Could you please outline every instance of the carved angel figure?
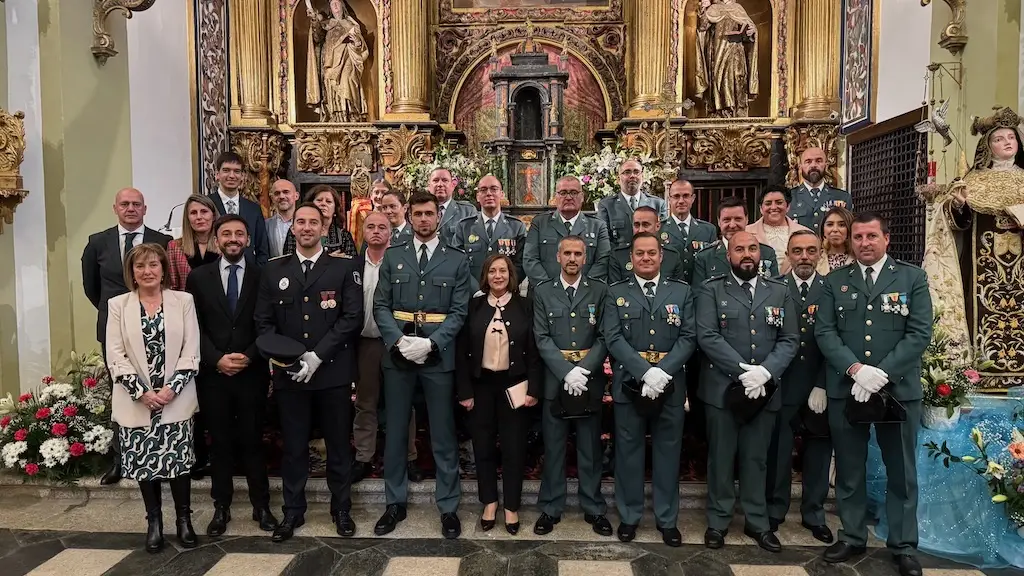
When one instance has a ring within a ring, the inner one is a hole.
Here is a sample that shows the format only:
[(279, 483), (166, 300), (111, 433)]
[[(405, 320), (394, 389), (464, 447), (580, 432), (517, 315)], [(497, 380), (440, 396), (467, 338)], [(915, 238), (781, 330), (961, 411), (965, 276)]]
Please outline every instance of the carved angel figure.
[(306, 0), (307, 14), (310, 19), (310, 26), (307, 68), (306, 102), (315, 108), (323, 122), (358, 122), (367, 120), (365, 95), (360, 83), (365, 62), (369, 57), (369, 51), (357, 21), (352, 17), (343, 0), (330, 0), (330, 15), (324, 14), (312, 8), (311, 0)]

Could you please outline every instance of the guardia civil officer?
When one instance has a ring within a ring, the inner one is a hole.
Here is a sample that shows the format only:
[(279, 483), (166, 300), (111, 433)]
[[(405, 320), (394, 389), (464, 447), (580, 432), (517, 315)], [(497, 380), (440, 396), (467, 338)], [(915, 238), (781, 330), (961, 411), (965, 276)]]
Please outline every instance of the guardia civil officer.
[(609, 286), (603, 321), (604, 335), (612, 358), (614, 411), (615, 416), (615, 499), (621, 521), (617, 531), (619, 540), (625, 542), (633, 540), (643, 512), (646, 432), (650, 426), (652, 436), (653, 502), (656, 526), (668, 546), (681, 546), (681, 534), (676, 526), (679, 503), (678, 478), (686, 393), (685, 365), (696, 348), (693, 300), (689, 286), (684, 282), (663, 277), (660, 272), (663, 247), (657, 237), (649, 233), (641, 233), (634, 236), (632, 243), (633, 276)]
[[(707, 480), (708, 490), (706, 546), (712, 549), (721, 548), (732, 519), (736, 498), (733, 473), (737, 455), (739, 460), (740, 497), (745, 518), (744, 534), (754, 539), (760, 547), (771, 552), (781, 552), (781, 546), (769, 523), (765, 497), (766, 467), (772, 431), (781, 400), (776, 379), (784, 373), (798, 348), (796, 309), (785, 283), (758, 277), (758, 263), (764, 258), (754, 235), (737, 231), (730, 239), (728, 256), (730, 264), (730, 273), (709, 278), (699, 289), (696, 306), (698, 343), (704, 354), (698, 396), (705, 404), (709, 447)], [(746, 404), (755, 401), (756, 410), (748, 412)]]
[(582, 273), (587, 258), (586, 243), (579, 236), (566, 236), (559, 241), (557, 259), (561, 271), (557, 279), (543, 283), (535, 288), (534, 307), (534, 336), (545, 367), (544, 404), (542, 408), (542, 435), (545, 449), (538, 505), (542, 512), (533, 529), (538, 536), (550, 533), (561, 518), (566, 498), (566, 445), (571, 427), (576, 429), (578, 492), (585, 519), (600, 536), (611, 536), (612, 528), (606, 516), (607, 506), (600, 489), (602, 465), (601, 432), (601, 406), (605, 385), (603, 365), (607, 352), (601, 330), (607, 286), (602, 281), (585, 278)]
[(643, 182), (642, 166), (637, 159), (633, 158), (623, 161), (618, 168), (618, 174), (620, 193), (602, 198), (597, 207), (597, 218), (606, 224), (609, 232), (611, 245), (614, 248), (630, 245), (633, 234), (631, 224), (633, 213), (641, 206), (650, 206), (656, 210), (659, 220), (668, 216), (665, 201), (661, 198), (646, 193), (641, 190)]
[(662, 221), (660, 235), (663, 245), (671, 245), (682, 256), (682, 280), (692, 283), (696, 254), (706, 246), (716, 241), (718, 234), (714, 225), (692, 215), (691, 210), (695, 197), (694, 188), (688, 180), (678, 179), (671, 183), (668, 192), (668, 203), (670, 216)]
[(886, 218), (868, 211), (855, 217), (850, 233), (857, 262), (831, 272), (826, 278), (815, 325), (815, 336), (828, 364), (826, 384), (830, 428), (836, 455), (836, 495), (842, 527), (837, 542), (824, 551), (826, 562), (843, 562), (866, 551), (866, 456), (871, 424), (851, 424), (846, 415), (847, 403), (866, 401), (883, 389), (905, 407), (905, 422), (875, 424), (875, 433), (886, 471), (886, 506), (889, 529), (887, 545), (903, 576), (921, 576), (921, 567), (915, 556), (918, 543), (917, 515), (918, 491), (916, 460), (921, 409), (920, 360), (931, 338), (933, 311), (926, 273), (921, 269), (888, 256), (889, 232)]
[(556, 257), (560, 240), (564, 237), (572, 235), (582, 238), (586, 245), (587, 259), (582, 272), (585, 277), (602, 280), (607, 279), (610, 253), (610, 246), (607, 226), (602, 221), (581, 212), (584, 196), (580, 180), (573, 176), (565, 176), (556, 181), (556, 211), (536, 215), (530, 225), (524, 250), (523, 266), (532, 287), (556, 279), (561, 272)]
[[(715, 276), (728, 275), (731, 269), (728, 253), (730, 241), (734, 234), (744, 231), (748, 223), (746, 204), (742, 198), (733, 196), (721, 199), (718, 206), (718, 225), (721, 232), (721, 240), (706, 246), (696, 255), (693, 276), (693, 284), (698, 287), (706, 280)], [(771, 247), (765, 244), (760, 244), (760, 261), (757, 268), (757, 274), (764, 278), (776, 278), (779, 274), (776, 253)]]
[(283, 443), (282, 472), (284, 518), (271, 537), (276, 543), (292, 538), (295, 529), (303, 525), (306, 508), (305, 488), (309, 467), (308, 445), (314, 412), (327, 447), (327, 482), (331, 492), (331, 513), (339, 536), (353, 536), (357, 527), (351, 516), (351, 387), (355, 373), (355, 345), (361, 329), (363, 308), (360, 272), (352, 259), (341, 255), (328, 256), (320, 243), (322, 220), (321, 211), (310, 202), (295, 209), (291, 229), (296, 241), (296, 253), (272, 259), (262, 271), (255, 316), (259, 334), (280, 334), (305, 345), (307, 351), (301, 357), (302, 369), (292, 376), (280, 370), (275, 372), (273, 383), (279, 409)]
[(791, 201), (787, 217), (818, 233), (825, 215), (831, 208), (842, 207), (853, 212), (852, 198), (849, 192), (828, 185), (824, 177), (827, 163), (824, 151), (818, 147), (810, 147), (801, 153), (799, 169), (803, 182), (790, 190)]
[[(661, 224), (657, 211), (649, 206), (641, 206), (634, 211), (632, 217), (632, 225), (634, 234), (643, 232), (654, 234), (662, 242), (662, 262), (660, 271), (663, 277), (682, 280), (684, 275), (683, 260), (680, 254), (674, 247), (670, 245), (668, 233), (660, 231)], [(632, 276), (631, 246), (627, 245), (613, 249), (609, 274), (609, 282), (614, 283)]]
[(452, 246), (465, 252), (469, 262), (470, 275), (470, 288), (474, 293), (478, 291), (483, 261), (492, 254), (502, 254), (508, 256), (513, 262), (517, 277), (521, 279), (525, 278), (522, 261), (527, 232), (526, 227), (518, 218), (503, 213), (501, 206), (504, 195), (501, 183), (495, 176), (488, 174), (481, 179), (477, 186), (477, 200), (481, 208), (481, 213), (462, 219), (456, 226)]
[(453, 416), (454, 397), (455, 339), (465, 320), (470, 296), (468, 260), (463, 252), (448, 245), (438, 237), (438, 200), (433, 194), (417, 192), (409, 200), (410, 218), (414, 233), (413, 241), (387, 249), (380, 268), (377, 288), (373, 301), (375, 318), (387, 351), (383, 360), (385, 412), (388, 423), (384, 459), (386, 510), (375, 526), (375, 535), (389, 534), (406, 516), (408, 482), (406, 466), (408, 426), (416, 386), (422, 386), (430, 423), (431, 443), (436, 469), (435, 498), (441, 517), (442, 535), (448, 539), (458, 538), (462, 530), (457, 513), (460, 496), (458, 449)]

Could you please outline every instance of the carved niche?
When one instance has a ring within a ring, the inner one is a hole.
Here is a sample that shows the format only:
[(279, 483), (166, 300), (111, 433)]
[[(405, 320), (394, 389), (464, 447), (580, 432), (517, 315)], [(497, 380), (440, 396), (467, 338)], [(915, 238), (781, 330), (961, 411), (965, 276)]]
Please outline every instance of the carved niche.
[(709, 171), (744, 171), (757, 168), (768, 168), (770, 164), (770, 157), (772, 141), (772, 131), (757, 126), (741, 127), (727, 125), (720, 127), (696, 129), (689, 133), (686, 144), (686, 166), (691, 169), (705, 169)]
[(269, 192), (272, 180), (283, 174), (284, 163), (286, 158), (287, 142), (283, 134), (275, 131), (235, 131), (230, 134), (231, 147), (242, 159), (244, 169), (248, 176), (245, 180), (243, 194), (262, 206), (265, 217), (272, 213), (269, 197)]
[(790, 126), (783, 135), (789, 168), (786, 179), (786, 184), (791, 187), (798, 185), (801, 181), (799, 167), (799, 157), (807, 148), (814, 147), (820, 148), (825, 152), (826, 160), (825, 180), (830, 186), (841, 187), (838, 165), (839, 152), (838, 145), (839, 134), (838, 127), (832, 124), (804, 124)]
[(26, 190), (22, 189), (23, 181), (20, 172), (20, 166), (24, 158), (25, 143), (24, 120), (24, 113), (19, 111), (12, 114), (0, 107), (0, 235), (4, 230), (4, 224), (13, 225), (14, 214), (17, 207), (28, 194)]

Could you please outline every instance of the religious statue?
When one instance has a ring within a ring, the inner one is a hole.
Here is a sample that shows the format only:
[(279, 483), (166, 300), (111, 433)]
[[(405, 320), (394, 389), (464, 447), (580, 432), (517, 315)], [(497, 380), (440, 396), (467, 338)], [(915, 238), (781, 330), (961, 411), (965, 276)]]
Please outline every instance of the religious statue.
[(330, 15), (323, 14), (312, 7), (311, 0), (306, 0), (307, 14), (310, 19), (309, 46), (307, 64), (306, 103), (316, 108), (322, 122), (359, 122), (367, 120), (367, 107), (364, 93), (360, 83), (365, 63), (369, 56), (369, 51), (357, 21), (352, 17), (343, 0), (330, 0)]
[[(933, 293), (944, 310), (943, 319), (953, 334), (969, 335), (970, 348), (966, 350), (977, 361), (991, 361), (993, 366), (982, 371), (983, 386), (1004, 388), (1024, 382), (1024, 232), (1024, 151), (1022, 147), (1021, 117), (1007, 107), (986, 118), (975, 118), (971, 128), (972, 135), (980, 136), (973, 165), (963, 178), (954, 181), (944, 195), (937, 197), (927, 235), (924, 266), (929, 275)], [(957, 242), (956, 232), (963, 232), (962, 243)]]
[(742, 6), (734, 0), (701, 0), (697, 15), (698, 19), (696, 43), (696, 96), (705, 101), (709, 117), (749, 117), (749, 101), (759, 94), (757, 63), (757, 28)]

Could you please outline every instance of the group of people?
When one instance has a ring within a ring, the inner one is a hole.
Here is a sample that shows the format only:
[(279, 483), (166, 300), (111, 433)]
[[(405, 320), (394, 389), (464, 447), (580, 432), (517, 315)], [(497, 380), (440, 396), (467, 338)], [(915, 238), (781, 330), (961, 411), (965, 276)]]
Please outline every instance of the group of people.
[[(135, 189), (119, 191), (114, 207), (119, 226), (91, 237), (82, 261), (87, 291), (100, 312), (98, 331), (115, 384), (113, 417), (120, 425), (120, 457), (110, 475), (139, 481), (149, 520), (146, 550), (161, 549), (160, 482), (169, 481), (175, 501), (178, 538), (187, 547), (197, 542), (189, 517), (188, 473), (195, 460), (193, 417), (200, 408), (211, 437), (214, 514), (206, 533), (221, 536), (230, 520), (234, 459), (243, 459), (255, 521), (279, 543), (304, 523), (309, 438), (314, 425), (325, 437), (332, 518), (341, 537), (355, 535), (349, 487), (370, 470), (380, 401), (387, 424), (383, 458), (387, 505), (373, 531), (387, 535), (407, 516), (408, 482), (423, 478), (413, 463), (414, 394), (422, 388), (435, 467), (435, 497), (444, 538), (461, 535), (457, 420), (464, 415), (475, 451), (482, 531), (496, 526), (499, 467), (505, 530), (518, 534), (527, 433), (538, 405), (545, 452), (535, 534), (550, 534), (566, 509), (566, 439), (575, 428), (580, 500), (585, 519), (601, 536), (613, 535), (601, 489), (601, 402), (605, 392), (604, 362), (610, 357), (614, 406), (615, 488), (619, 541), (633, 541), (643, 514), (646, 435), (651, 434), (654, 518), (666, 545), (680, 546), (678, 473), (684, 422), (690, 402), (703, 406), (709, 444), (706, 546), (721, 548), (734, 515), (736, 461), (745, 533), (768, 552), (782, 550), (775, 532), (788, 514), (794, 428), (806, 436), (801, 524), (828, 546), (824, 560), (839, 563), (864, 552), (866, 533), (865, 459), (872, 421), (887, 469), (889, 544), (902, 574), (922, 574), (917, 562), (915, 441), (920, 410), (919, 362), (931, 330), (931, 305), (924, 271), (886, 255), (889, 235), (885, 218), (873, 212), (852, 216), (850, 194), (824, 185), (824, 154), (813, 147), (800, 157), (804, 183), (792, 190), (769, 188), (760, 199), (762, 219), (750, 224), (744, 199), (724, 197), (718, 204), (718, 228), (691, 215), (694, 187), (683, 179), (670, 183), (666, 201), (643, 192), (640, 164), (630, 159), (619, 167), (620, 193), (601, 199), (595, 216), (582, 213), (583, 185), (573, 176), (557, 180), (554, 211), (535, 216), (529, 226), (501, 210), (504, 193), (499, 179), (487, 175), (477, 183), (478, 208), (452, 197), (456, 183), (448, 169), (436, 169), (425, 190), (406, 195), (380, 182), (360, 229), (361, 249), (342, 226), (337, 192), (317, 186), (301, 205), (294, 184), (279, 179), (270, 195), (278, 213), (264, 222), (257, 205), (239, 196), (241, 162), (227, 152), (218, 163), (219, 194), (189, 198), (180, 239), (173, 241), (142, 226), (146, 203)], [(283, 519), (271, 513), (260, 437), (269, 382), (279, 410), (283, 443)], [(823, 517), (833, 446), (836, 453), (836, 496), (843, 528), (836, 542)], [(863, 415), (880, 400), (906, 412), (901, 423)]]

